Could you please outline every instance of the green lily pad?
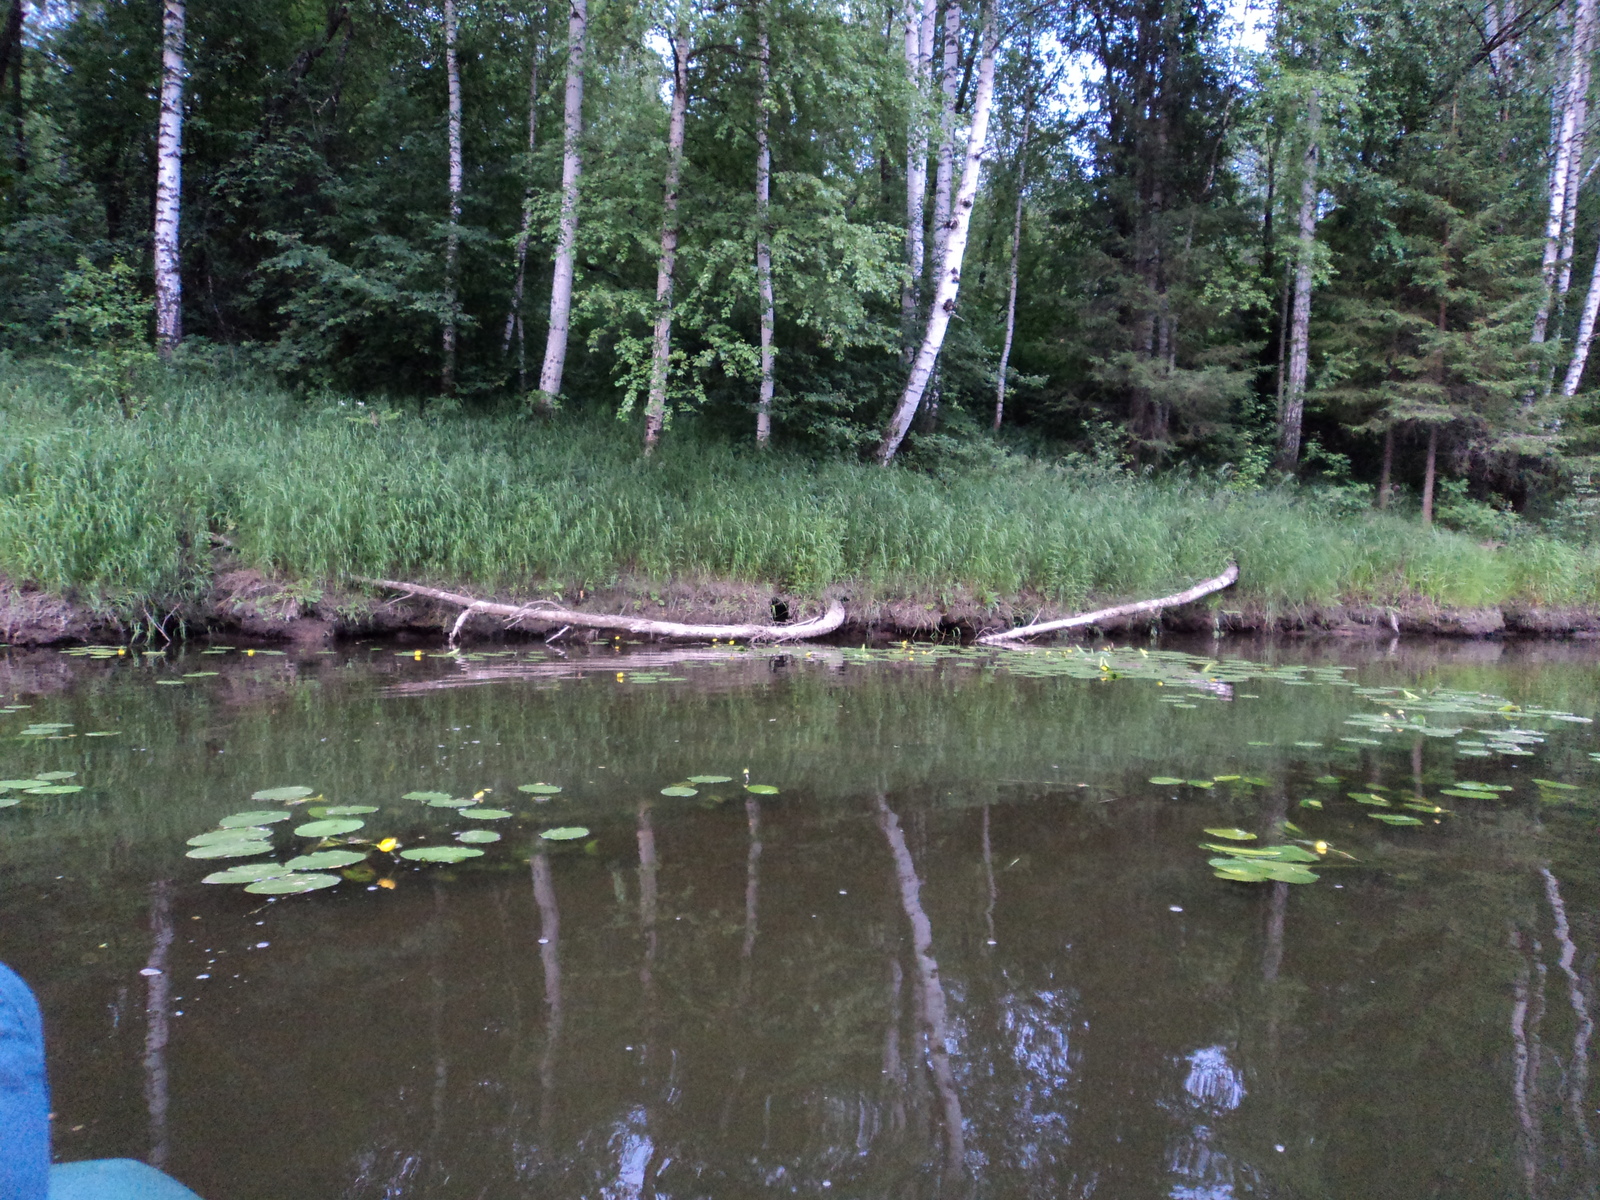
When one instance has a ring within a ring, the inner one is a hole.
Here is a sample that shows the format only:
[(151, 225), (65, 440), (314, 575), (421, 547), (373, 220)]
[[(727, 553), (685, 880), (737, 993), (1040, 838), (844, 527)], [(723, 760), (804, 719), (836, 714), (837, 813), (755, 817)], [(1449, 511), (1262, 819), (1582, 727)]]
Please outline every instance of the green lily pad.
[(689, 783), (703, 785), (727, 783), (732, 781), (732, 777), (717, 775), (698, 775), (687, 778)]
[(1149, 783), (1159, 786), (1181, 786), (1185, 781), (1179, 778), (1170, 776), (1156, 776), (1149, 779)]
[(55, 795), (76, 793), (84, 790), (83, 785), (57, 784), (50, 784), (43, 786), (27, 789), (28, 794), (37, 795)]
[(1440, 794), (1456, 798), (1473, 799), (1498, 799), (1498, 793), (1482, 789), (1449, 788), (1441, 790)]
[(1580, 790), (1576, 785), (1560, 782), (1535, 778), (1533, 782), (1541, 788), (1573, 791)]
[(1332, 785), (1341, 782), (1340, 777), (1333, 775), (1322, 775), (1313, 780), (1314, 783), (1326, 785)]
[(1212, 860), (1215, 875), (1220, 878), (1240, 882), (1279, 882), (1301, 884), (1314, 882), (1319, 878), (1317, 874), (1295, 863), (1265, 862), (1258, 860)]
[(671, 786), (661, 789), (660, 794), (672, 797), (691, 797), (698, 794), (697, 789), (683, 786)]
[(1242, 776), (1234, 774), (1228, 775), (1217, 775), (1213, 776), (1214, 781), (1219, 782), (1235, 782), (1241, 780)]
[(1262, 777), (1256, 776), (1242, 776), (1241, 782), (1254, 786), (1263, 787), (1268, 786), (1270, 781)]
[(219, 826), (224, 829), (248, 826), (266, 825), (290, 819), (292, 814), (278, 810), (260, 810), (232, 814), (221, 819)]
[(1351, 798), (1364, 805), (1385, 807), (1389, 806), (1391, 802), (1385, 798), (1371, 793), (1349, 793)]
[(431, 799), (426, 802), (429, 806), (460, 809), (469, 807), (479, 802), (472, 798), (456, 798), (446, 797), (441, 799)]
[(314, 821), (297, 827), (294, 832), (297, 836), (318, 838), (341, 835), (359, 830), (365, 824), (362, 820), (350, 818), (340, 818)]
[(6, 780), (0, 781), (0, 790), (29, 790), (42, 786), (48, 786), (48, 781), (39, 779), (26, 779), (24, 780)]
[(233, 841), (200, 846), (188, 851), (186, 857), (198, 859), (227, 858), (232, 857), (246, 857), (271, 853), (273, 848), (269, 841)]
[(458, 862), (473, 857), (481, 856), (484, 852), (467, 846), (434, 846), (415, 848), (401, 851), (400, 856), (408, 860), (430, 862)]
[(475, 807), (462, 809), (458, 815), (464, 819), (495, 820), (510, 818), (513, 814), (509, 811), (501, 809)]
[(447, 800), (451, 799), (450, 794), (436, 791), (412, 791), (403, 795), (401, 799), (428, 802)]
[(349, 866), (362, 861), (367, 857), (365, 852), (350, 850), (326, 850), (293, 857), (284, 865), (291, 871), (323, 870)]
[(186, 686), (182, 679), (174, 680), (161, 679), (155, 681), (156, 685), (165, 686)]
[(188, 839), (186, 843), (191, 846), (212, 845), (244, 841), (263, 841), (270, 837), (271, 830), (258, 826), (245, 826), (209, 831)]
[(1306, 798), (1298, 801), (1299, 807), (1311, 809), (1319, 809), (1323, 808), (1323, 803), (1320, 799)]
[(522, 792), (539, 796), (555, 795), (563, 791), (562, 787), (541, 782), (521, 785), (516, 789)]
[(334, 886), (341, 881), (339, 876), (327, 874), (295, 874), (290, 876), (269, 878), (248, 884), (244, 890), (253, 894), (276, 895), (301, 894)]
[(459, 832), (455, 834), (458, 841), (471, 844), (487, 844), (501, 840), (501, 835), (497, 832), (490, 830), (472, 829)]
[(321, 810), (323, 816), (334, 817), (363, 815), (379, 811), (379, 807), (370, 805), (341, 805), (329, 807)]
[(564, 841), (577, 840), (589, 836), (590, 831), (587, 827), (577, 826), (560, 827), (542, 831), (540, 837), (545, 840), (554, 841)]
[(1451, 811), (1425, 801), (1413, 801), (1404, 803), (1403, 807), (1416, 811), (1431, 813), (1437, 815), (1447, 814)]
[(307, 787), (291, 786), (260, 790), (253, 793), (250, 798), (257, 801), (282, 802), (302, 799), (313, 794), (312, 789)]
[(1201, 789), (1212, 789), (1215, 785), (1214, 781), (1208, 780), (1193, 779), (1187, 781), (1187, 785), (1193, 787)]
[(1422, 819), (1404, 814), (1388, 813), (1370, 813), (1369, 816), (1373, 819), (1379, 820), (1391, 825), (1404, 826), (1412, 826), (1425, 824)]
[(0, 808), (5, 808), (19, 805), (21, 801), (20, 797), (0, 795)]
[(195, 672), (185, 673), (184, 678), (203, 678), (216, 676), (219, 672), (209, 671)]
[(779, 793), (779, 789), (775, 786), (769, 785), (754, 784), (752, 785), (745, 785), (745, 790), (756, 795), (775, 795)]
[[(76, 772), (72, 771), (52, 771), (38, 773), (36, 778), (46, 781), (57, 782), (75, 777)], [(1566, 785), (1554, 785), (1557, 786), (1568, 786)], [(1534, 782), (1541, 782), (1537, 780)]]
[(1205, 828), (1204, 832), (1214, 837), (1235, 841), (1252, 841), (1257, 839), (1258, 835), (1242, 829), (1229, 827), (1231, 828)]
[(288, 867), (274, 861), (257, 863), (243, 864), (207, 875), (201, 881), (207, 884), (241, 884), (255, 882), (263, 879), (283, 877), (292, 873)]
[(1199, 843), (1200, 848), (1237, 857), (1241, 857), (1271, 859), (1276, 857), (1275, 849), (1264, 847), (1249, 847), (1219, 843)]
[(1312, 851), (1298, 845), (1283, 845), (1269, 848), (1275, 851), (1274, 861), (1302, 863), (1320, 861), (1320, 857)]

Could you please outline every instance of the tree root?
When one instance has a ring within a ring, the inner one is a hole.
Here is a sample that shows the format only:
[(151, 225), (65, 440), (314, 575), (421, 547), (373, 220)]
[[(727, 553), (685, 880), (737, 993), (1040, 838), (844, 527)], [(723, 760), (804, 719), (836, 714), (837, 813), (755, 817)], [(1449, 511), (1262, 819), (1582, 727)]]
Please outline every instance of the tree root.
[(1153, 613), (1192, 602), (1229, 587), (1237, 581), (1239, 574), (1237, 563), (1230, 560), (1223, 573), (1180, 592), (1164, 597), (1121, 605), (1057, 620), (1026, 625), (983, 635), (976, 639), (980, 645), (1003, 645), (1014, 639), (1093, 625), (1116, 618), (1144, 613)]
[(448, 634), (452, 646), (468, 618), (475, 612), (505, 618), (509, 627), (522, 620), (675, 639), (720, 639), (758, 641), (798, 641), (824, 636), (842, 627), (846, 615), (841, 601), (832, 600), (824, 614), (806, 621), (780, 625), (748, 624), (698, 625), (571, 610), (547, 601), (533, 601), (523, 605), (502, 604), (409, 582), (356, 577), (357, 582), (459, 606), (463, 609)]

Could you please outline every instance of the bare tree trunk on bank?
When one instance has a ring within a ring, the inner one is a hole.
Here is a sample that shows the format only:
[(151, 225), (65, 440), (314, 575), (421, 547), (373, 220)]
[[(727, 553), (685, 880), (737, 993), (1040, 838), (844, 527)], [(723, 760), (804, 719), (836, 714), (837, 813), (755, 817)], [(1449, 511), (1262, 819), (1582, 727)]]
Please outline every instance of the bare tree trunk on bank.
[(1380, 478), (1376, 500), (1376, 506), (1380, 511), (1388, 509), (1390, 497), (1394, 446), (1394, 428), (1392, 424), (1385, 429)]
[[(525, 285), (527, 255), (531, 231), (534, 192), (531, 183), (525, 191), (521, 226), (516, 247), (516, 272), (511, 303), (503, 335), (502, 356), (509, 352), (511, 340), (514, 333), (518, 343), (518, 366), (519, 392), (525, 394), (527, 389), (525, 336), (522, 307)], [(539, 48), (536, 43), (533, 50), (529, 79), (527, 147), (530, 161), (536, 148)]]
[(875, 454), (880, 465), (888, 465), (893, 459), (914, 418), (930, 379), (959, 294), (960, 276), (981, 169), (994, 88), (994, 73), (996, 48), (995, 19), (992, 3), (984, 7), (981, 41), (981, 59), (960, 190), (952, 213), (946, 251), (938, 273), (923, 340), (910, 368), (907, 385)]
[(959, 86), (960, 30), (960, 0), (946, 0), (941, 37), (943, 44), (943, 57), (941, 75), (940, 141), (937, 154), (933, 206), (933, 262), (935, 273), (941, 269), (949, 237), (952, 189), (954, 185), (954, 161), (956, 134), (956, 109)]
[(933, 0), (908, 0), (905, 16), (905, 54), (908, 78), (913, 90), (915, 106), (908, 126), (906, 186), (906, 249), (909, 277), (901, 296), (903, 349), (903, 360), (909, 365), (914, 346), (915, 332), (919, 323), (921, 290), (926, 258), (924, 231), (927, 196), (927, 137), (923, 111), (931, 57), (935, 8)]
[(1309, 321), (1316, 233), (1319, 153), (1320, 98), (1318, 89), (1312, 89), (1308, 104), (1308, 143), (1304, 157), (1300, 207), (1298, 217), (1298, 250), (1290, 325), (1288, 366), (1280, 415), (1279, 469), (1293, 470), (1298, 463), (1301, 441), (1308, 362)]
[(163, 0), (162, 82), (158, 133), (156, 198), (154, 228), (154, 268), (156, 299), (156, 331), (158, 348), (163, 359), (170, 359), (182, 339), (182, 290), (179, 243), (181, 203), (183, 113), (185, 82), (185, 0)]
[(1596, 0), (1576, 0), (1566, 80), (1559, 96), (1559, 118), (1553, 122), (1553, 159), (1549, 180), (1549, 198), (1542, 266), (1543, 290), (1530, 341), (1535, 345), (1545, 343), (1560, 272), (1560, 261), (1569, 206), (1575, 208), (1581, 163), (1574, 170), (1573, 157), (1581, 145), (1581, 123), (1585, 119), (1589, 74), (1588, 60), (1593, 38)]
[(582, 163), (580, 142), (582, 130), (583, 73), (587, 20), (587, 0), (569, 0), (568, 61), (565, 91), (562, 196), (558, 243), (555, 255), (547, 345), (540, 376), (538, 408), (545, 413), (552, 410), (561, 389), (569, 333), (577, 225), (577, 209)]
[(459, 67), (456, 42), (457, 26), (454, 0), (445, 0), (443, 13), (448, 97), (448, 156), (449, 222), (447, 230), (445, 262), (445, 282), (447, 313), (442, 336), (441, 391), (447, 395), (454, 393), (456, 382), (459, 239), (463, 172), (461, 123), (462, 113)]
[(758, 12), (758, 73), (759, 85), (757, 135), (756, 218), (757, 226), (756, 261), (761, 310), (760, 327), (760, 381), (757, 410), (756, 444), (763, 449), (769, 445), (771, 432), (771, 410), (775, 387), (773, 347), (775, 312), (770, 241), (770, 188), (771, 160), (769, 134), (770, 45), (764, 10)]
[(646, 410), (645, 453), (649, 454), (659, 440), (666, 416), (666, 397), (669, 371), (674, 277), (679, 233), (677, 209), (685, 130), (688, 82), (689, 32), (680, 9), (672, 46), (674, 58), (673, 83), (668, 132), (668, 159), (656, 297), (657, 315), (654, 329), (651, 375)]
[(1034, 97), (1030, 93), (1025, 110), (1023, 131), (1018, 152), (1017, 194), (1011, 243), (1008, 297), (1003, 345), (998, 367), (998, 376), (993, 428), (997, 431), (1001, 429), (1003, 423), (1008, 365), (1013, 342), (1019, 277), (1020, 248), (1025, 196), (1027, 152), (1031, 131), (1032, 114)]
[(1421, 515), (1422, 523), (1425, 527), (1431, 527), (1433, 518), (1438, 432), (1438, 423), (1430, 422), (1428, 426), (1428, 440), (1426, 453)]

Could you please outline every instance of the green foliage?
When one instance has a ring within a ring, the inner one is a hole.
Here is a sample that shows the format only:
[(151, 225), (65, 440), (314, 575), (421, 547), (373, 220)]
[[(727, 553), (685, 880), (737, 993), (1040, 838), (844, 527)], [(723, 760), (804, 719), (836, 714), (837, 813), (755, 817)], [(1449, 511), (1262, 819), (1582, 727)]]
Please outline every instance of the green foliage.
[(139, 292), (134, 272), (121, 258), (113, 258), (106, 268), (95, 267), (87, 258), (80, 258), (76, 269), (63, 276), (61, 289), (65, 303), (54, 319), (68, 347), (63, 357), (64, 369), (76, 392), (86, 400), (115, 403), (126, 418), (136, 415), (145, 405), (158, 359), (149, 341), (154, 304)]

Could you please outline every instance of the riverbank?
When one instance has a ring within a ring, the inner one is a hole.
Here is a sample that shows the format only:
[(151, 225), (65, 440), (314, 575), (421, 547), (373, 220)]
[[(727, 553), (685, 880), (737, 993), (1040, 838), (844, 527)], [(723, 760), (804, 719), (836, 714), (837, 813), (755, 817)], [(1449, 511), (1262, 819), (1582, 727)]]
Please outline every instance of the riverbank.
[[(1339, 494), (1292, 486), (1245, 490), (1212, 480), (1143, 477), (1108, 465), (994, 454), (929, 470), (883, 469), (846, 459), (817, 460), (779, 450), (763, 455), (721, 442), (683, 419), (654, 457), (644, 461), (617, 422), (574, 415), (538, 422), (518, 413), (479, 415), (296, 397), (255, 380), (177, 375), (130, 420), (116, 410), (72, 402), (69, 382), (47, 365), (0, 363), (0, 621), (0, 641), (35, 643), (183, 629), (302, 639), (437, 631), (456, 614), (361, 587), (357, 576), (417, 580), (488, 598), (551, 598), (572, 607), (701, 622), (766, 621), (818, 612), (825, 597), (848, 596), (845, 637), (959, 635), (1168, 592), (1215, 573), (1230, 556), (1242, 567), (1239, 587), (1191, 610), (1165, 613), (1163, 626), (1191, 630), (1554, 636), (1600, 633), (1600, 554), (1534, 533), (1494, 546), (1399, 515), (1352, 510)], [(499, 623), (476, 617), (463, 635), (493, 633)]]

